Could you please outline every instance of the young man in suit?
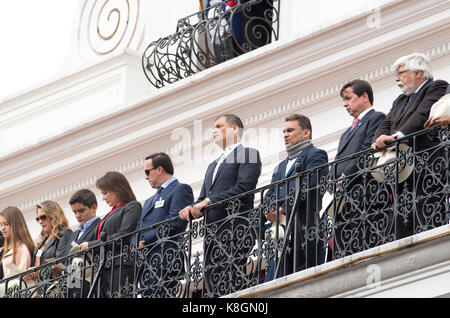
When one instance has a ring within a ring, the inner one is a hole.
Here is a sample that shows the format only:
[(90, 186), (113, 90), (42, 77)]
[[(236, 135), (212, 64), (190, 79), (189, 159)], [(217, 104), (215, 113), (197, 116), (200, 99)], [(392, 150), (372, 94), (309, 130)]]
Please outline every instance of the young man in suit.
[(249, 287), (245, 267), (249, 254), (253, 248), (256, 235), (256, 227), (250, 226), (249, 213), (254, 207), (254, 194), (250, 194), (223, 205), (216, 205), (212, 208), (207, 207), (229, 198), (255, 189), (261, 172), (261, 163), (259, 152), (255, 149), (245, 147), (240, 143), (244, 127), (240, 118), (232, 114), (225, 114), (216, 118), (213, 131), (214, 142), (223, 150), (222, 155), (216, 160), (210, 163), (206, 171), (200, 195), (194, 205), (187, 206), (178, 213), (182, 219), (205, 217), (204, 257), (205, 275), (203, 279), (206, 297), (216, 297)]
[[(448, 86), (446, 81), (433, 79), (430, 62), (427, 57), (419, 53), (412, 53), (396, 60), (393, 66), (397, 83), (402, 92), (394, 101), (391, 109), (384, 120), (376, 130), (371, 148), (384, 150), (394, 140), (422, 130), (428, 118), (432, 105), (444, 95)], [(392, 232), (396, 239), (412, 235), (417, 231), (421, 231), (440, 225), (440, 221), (436, 223), (435, 220), (442, 220), (444, 217), (437, 215), (446, 211), (441, 203), (440, 208), (436, 208), (439, 195), (433, 198), (434, 193), (438, 193), (434, 187), (424, 183), (427, 170), (419, 171), (415, 170), (403, 183), (398, 185), (392, 184), (392, 192), (397, 194), (400, 203), (394, 211), (395, 216)], [(404, 141), (412, 147), (412, 152), (418, 156), (419, 161), (424, 161), (424, 167), (432, 168), (436, 155), (432, 151), (432, 147), (437, 144), (428, 134), (421, 134)], [(432, 172), (435, 176), (443, 173), (442, 172)], [(429, 209), (434, 210), (431, 215)]]
[[(95, 238), (97, 227), (100, 221), (100, 218), (96, 216), (97, 208), (97, 200), (95, 195), (90, 189), (80, 189), (70, 197), (69, 203), (76, 219), (79, 224), (77, 230), (73, 232), (68, 244), (66, 254), (69, 255), (69, 253), (72, 248), (72, 241), (79, 245), (83, 242), (94, 240)], [(69, 288), (68, 296), (76, 298), (83, 297), (87, 297), (90, 287), (90, 283), (83, 279), (83, 288), (81, 288), (81, 281), (76, 278), (71, 283), (73, 288)], [(89, 266), (91, 265), (89, 264), (84, 265), (81, 267)], [(76, 270), (75, 266), (72, 270)], [(92, 277), (85, 277), (90, 279)]]
[[(316, 148), (311, 142), (312, 134), (312, 126), (310, 120), (305, 115), (294, 114), (285, 118), (283, 131), (287, 157), (276, 167), (272, 176), (271, 183), (278, 182), (304, 172), (309, 171), (301, 180), (302, 193), (296, 191), (300, 196), (300, 201), (297, 212), (297, 235), (294, 239), (293, 232), (287, 235), (292, 235), (288, 243), (289, 247), (285, 256), (281, 256), (282, 261), (277, 278), (310, 267), (315, 266), (323, 262), (324, 252), (324, 241), (320, 240), (318, 234), (314, 239), (308, 238), (303, 234), (314, 226), (318, 224), (318, 213), (321, 209), (323, 193), (316, 186), (328, 175), (328, 167), (323, 165), (328, 164), (328, 155), (324, 150)], [(271, 187), (265, 195), (263, 204), (267, 207), (266, 219), (274, 224), (277, 220), (277, 212), (286, 215), (286, 220), (289, 220), (293, 207), (289, 199), (289, 192), (296, 189), (296, 179), (292, 178), (288, 181), (279, 183), (279, 188)], [(269, 281), (274, 278), (276, 264), (271, 258), (265, 281)], [(294, 269), (294, 258), (297, 265)], [(323, 168), (315, 169), (321, 166)]]
[[(371, 238), (370, 227), (360, 218), (370, 212), (367, 203), (371, 201), (367, 174), (364, 179), (357, 173), (360, 169), (358, 162), (359, 158), (352, 158), (335, 164), (331, 169), (332, 179), (334, 183), (346, 180), (343, 197), (339, 199), (352, 197), (346, 203), (340, 202), (344, 207), (333, 212), (335, 219), (334, 249), (334, 255), (339, 258), (368, 248), (367, 241)], [(386, 117), (384, 113), (375, 111), (373, 107), (374, 95), (371, 85), (366, 81), (358, 79), (346, 83), (341, 89), (340, 94), (343, 100), (343, 105), (348, 113), (353, 119), (352, 125), (341, 135), (335, 159), (338, 160), (370, 148), (375, 131)], [(364, 198), (368, 198), (365, 206), (363, 201)], [(376, 222), (373, 218), (370, 222)]]
[(99, 222), (100, 222), (100, 218), (96, 216), (97, 208), (97, 200), (95, 194), (91, 190), (87, 189), (82, 189), (74, 193), (70, 199), (69, 203), (76, 219), (79, 224), (78, 229), (73, 232), (71, 239), (68, 246), (67, 255), (72, 247), (72, 242), (79, 244), (83, 242), (90, 241), (95, 239), (96, 230)]
[[(146, 179), (151, 187), (158, 190), (155, 194), (145, 201), (141, 215), (136, 230), (149, 229), (138, 232), (138, 247), (150, 250), (147, 262), (141, 274), (149, 279), (141, 282), (141, 286), (144, 290), (143, 294), (148, 297), (177, 297), (173, 293), (178, 289), (174, 288), (183, 277), (184, 271), (184, 261), (183, 247), (176, 244), (179, 238), (177, 234), (183, 233), (187, 226), (187, 221), (178, 218), (178, 212), (187, 205), (192, 204), (194, 200), (191, 186), (181, 183), (173, 176), (174, 172), (172, 161), (166, 153), (161, 152), (152, 154), (145, 158), (145, 169)], [(158, 230), (167, 225), (170, 231), (158, 234)], [(159, 224), (161, 226), (151, 226)]]

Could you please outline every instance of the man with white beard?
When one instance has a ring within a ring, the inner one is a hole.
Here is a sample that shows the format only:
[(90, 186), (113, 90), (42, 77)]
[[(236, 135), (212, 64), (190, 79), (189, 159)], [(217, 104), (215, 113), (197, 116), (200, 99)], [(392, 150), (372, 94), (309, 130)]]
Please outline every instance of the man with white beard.
[[(446, 210), (445, 203), (442, 198), (443, 186), (440, 182), (429, 182), (425, 180), (433, 175), (434, 180), (446, 180), (445, 164), (441, 164), (443, 158), (442, 149), (438, 151), (432, 149), (441, 141), (432, 138), (425, 133), (400, 141), (409, 145), (417, 157), (416, 161), (421, 162), (425, 169), (414, 169), (416, 173), (411, 173), (407, 179), (397, 185), (389, 181), (384, 183), (391, 195), (397, 195), (397, 202), (392, 196), (390, 200), (392, 213), (388, 209), (384, 212), (395, 220), (392, 226), (392, 232), (397, 240), (415, 233), (439, 226), (445, 223), (446, 217)], [(397, 59), (393, 66), (396, 82), (403, 93), (394, 100), (392, 107), (385, 119), (375, 131), (372, 148), (385, 150), (388, 144), (395, 140), (422, 130), (429, 116), (432, 105), (444, 95), (448, 86), (446, 81), (433, 79), (430, 63), (427, 57), (419, 53), (413, 53)], [(433, 166), (436, 171), (431, 172)]]
[[(426, 122), (429, 116), (431, 106), (445, 94), (448, 84), (445, 80), (433, 80), (430, 63), (427, 57), (419, 53), (414, 53), (401, 57), (394, 63), (395, 79), (403, 93), (394, 101), (390, 111), (375, 132), (372, 147), (374, 149), (383, 149), (389, 143), (395, 139), (403, 137), (423, 129)], [(430, 147), (430, 140), (424, 135), (417, 138), (415, 148), (416, 151), (428, 148)]]

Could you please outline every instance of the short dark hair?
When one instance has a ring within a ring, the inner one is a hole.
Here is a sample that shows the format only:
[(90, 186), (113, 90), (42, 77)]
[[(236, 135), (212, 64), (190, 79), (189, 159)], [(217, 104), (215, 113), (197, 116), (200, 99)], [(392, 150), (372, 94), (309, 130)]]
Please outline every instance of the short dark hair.
[(232, 125), (237, 125), (239, 129), (238, 130), (239, 137), (242, 137), (244, 126), (242, 120), (237, 116), (233, 114), (223, 114), (216, 117), (217, 118), (214, 120), (218, 120), (220, 118), (225, 117), (226, 122)]
[(371, 86), (368, 82), (364, 80), (357, 79), (351, 81), (347, 83), (341, 88), (340, 92), (340, 96), (342, 97), (344, 90), (350, 87), (351, 87), (354, 93), (359, 97), (361, 97), (364, 93), (368, 93), (367, 94), (371, 105), (373, 105), (374, 100), (373, 91)]
[(174, 173), (174, 168), (171, 160), (168, 154), (167, 154), (163, 152), (159, 152), (150, 155), (145, 158), (145, 160), (152, 159), (152, 163), (154, 168), (161, 166), (167, 174), (173, 175)]
[(88, 207), (88, 208), (92, 208), (93, 204), (97, 205), (97, 200), (95, 195), (91, 190), (87, 189), (80, 189), (72, 195), (71, 199), (69, 200), (69, 204), (72, 205), (76, 203), (80, 203)]
[(128, 181), (124, 175), (118, 172), (114, 171), (108, 171), (103, 177), (99, 178), (96, 182), (96, 187), (102, 191), (113, 191), (117, 192), (119, 197), (120, 203), (128, 203), (136, 200), (135, 196)]
[(303, 115), (299, 114), (292, 114), (285, 118), (285, 122), (290, 121), (297, 121), (299, 125), (302, 129), (309, 129), (311, 133), (310, 134), (311, 139), (312, 137), (312, 127), (311, 122), (309, 118)]

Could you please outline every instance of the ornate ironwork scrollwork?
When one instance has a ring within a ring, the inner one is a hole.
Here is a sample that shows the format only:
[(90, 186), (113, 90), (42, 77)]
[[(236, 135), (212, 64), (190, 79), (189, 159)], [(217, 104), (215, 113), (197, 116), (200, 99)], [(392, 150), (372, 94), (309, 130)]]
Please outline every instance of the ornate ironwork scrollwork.
[(176, 32), (171, 35), (161, 38), (149, 44), (142, 56), (142, 66), (145, 74), (152, 85), (159, 88), (194, 74), (200, 71), (267, 44), (279, 38), (279, 18), (280, 0), (249, 0), (232, 7), (227, 6), (225, 2), (219, 2), (206, 9), (179, 20), (177, 24)]

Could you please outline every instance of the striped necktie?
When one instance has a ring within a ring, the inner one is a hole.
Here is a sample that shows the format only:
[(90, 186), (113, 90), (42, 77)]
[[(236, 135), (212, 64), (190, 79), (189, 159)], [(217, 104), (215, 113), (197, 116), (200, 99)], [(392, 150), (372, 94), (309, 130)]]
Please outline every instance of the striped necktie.
[(357, 125), (359, 122), (359, 118), (355, 118), (351, 127), (350, 132), (353, 131), (353, 130)]

